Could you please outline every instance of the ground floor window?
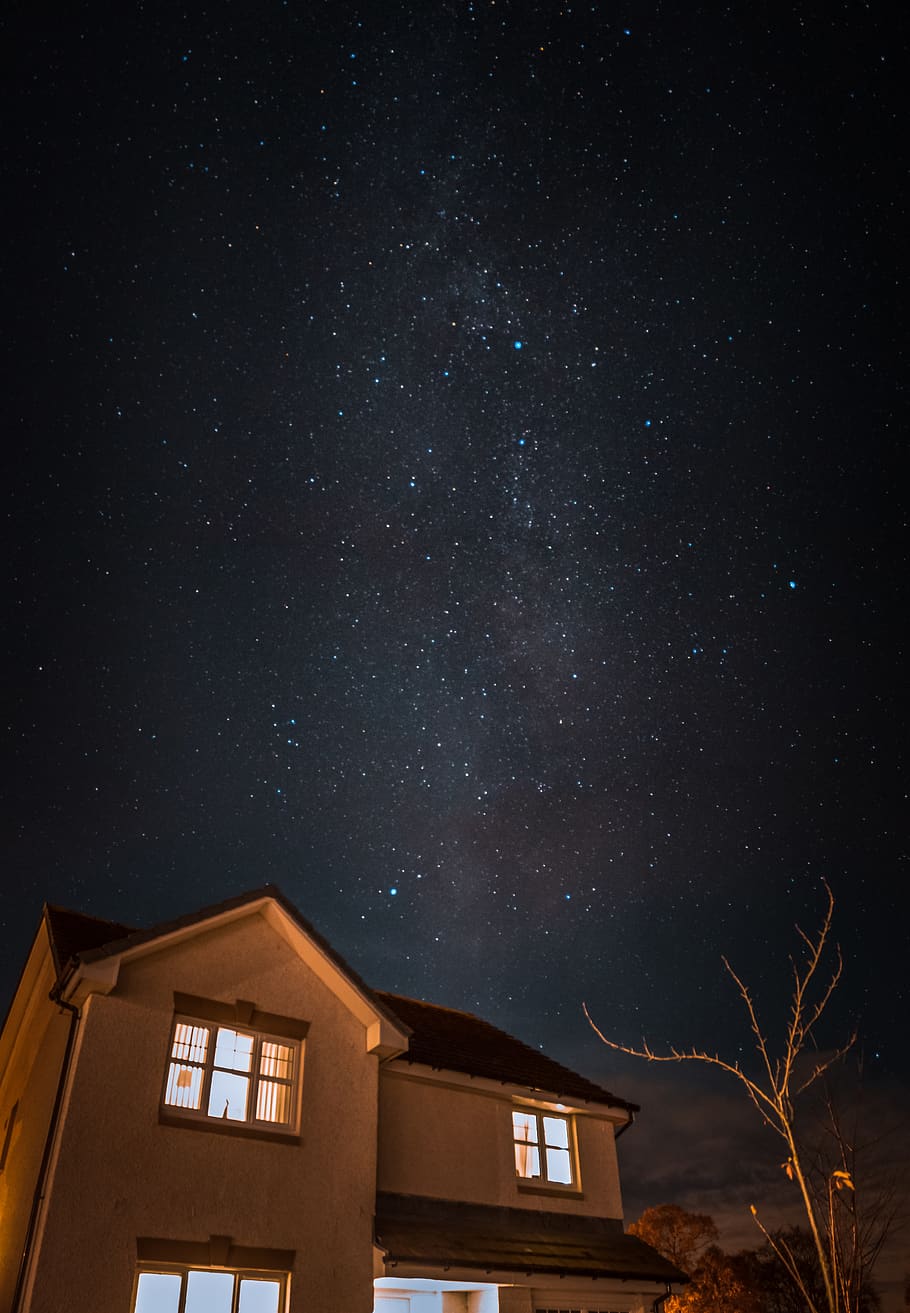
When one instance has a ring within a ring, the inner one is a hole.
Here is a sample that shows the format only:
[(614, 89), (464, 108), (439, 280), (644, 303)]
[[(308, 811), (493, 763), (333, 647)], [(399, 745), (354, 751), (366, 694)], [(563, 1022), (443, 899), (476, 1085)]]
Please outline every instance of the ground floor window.
[(140, 1271), (137, 1278), (134, 1313), (283, 1313), (286, 1303), (287, 1276), (283, 1274), (184, 1267), (170, 1267), (159, 1270), (144, 1269)]

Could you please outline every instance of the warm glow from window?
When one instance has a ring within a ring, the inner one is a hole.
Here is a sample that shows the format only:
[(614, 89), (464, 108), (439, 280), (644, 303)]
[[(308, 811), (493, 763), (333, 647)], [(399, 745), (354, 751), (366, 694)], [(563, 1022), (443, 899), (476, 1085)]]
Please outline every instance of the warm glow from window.
[(299, 1069), (299, 1045), (247, 1031), (193, 1021), (176, 1021), (163, 1100), (167, 1107), (200, 1114), (204, 1119), (216, 1119), (245, 1124), (292, 1125), (294, 1113), (294, 1093)]
[(134, 1313), (280, 1313), (286, 1277), (189, 1268), (175, 1271), (161, 1272), (144, 1271), (139, 1274)]
[(530, 1111), (513, 1110), (512, 1115), (516, 1174), (523, 1179), (538, 1180), (559, 1185), (573, 1185), (572, 1156), (569, 1122), (567, 1118)]

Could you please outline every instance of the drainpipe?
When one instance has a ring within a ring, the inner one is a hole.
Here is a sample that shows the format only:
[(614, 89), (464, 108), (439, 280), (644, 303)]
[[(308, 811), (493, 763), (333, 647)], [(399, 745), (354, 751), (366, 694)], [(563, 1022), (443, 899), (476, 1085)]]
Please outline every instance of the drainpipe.
[(616, 1140), (632, 1126), (635, 1120), (635, 1113), (630, 1108), (628, 1120), (619, 1127), (614, 1133), (614, 1140)]
[(62, 1009), (70, 1013), (70, 1024), (53, 1107), (46, 1137), (32, 1202), (24, 1244), (20, 1260), (10, 1313), (20, 1313), (31, 1250), (34, 1242), (41, 1205), (44, 1199), (50, 1160), (55, 1138), (78, 1025), (81, 1014), (77, 1007), (64, 1001), (60, 996), (61, 982), (51, 990), (49, 997)]
[(669, 1282), (666, 1285), (666, 1290), (664, 1294), (657, 1296), (652, 1305), (653, 1313), (660, 1313), (666, 1302), (672, 1295), (672, 1288)]

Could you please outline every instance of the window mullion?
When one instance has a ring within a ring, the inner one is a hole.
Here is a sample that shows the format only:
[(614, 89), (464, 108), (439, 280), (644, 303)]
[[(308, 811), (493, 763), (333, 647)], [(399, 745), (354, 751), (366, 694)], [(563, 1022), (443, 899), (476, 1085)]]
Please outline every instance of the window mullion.
[[(299, 1041), (280, 1039), (245, 1028), (241, 1029), (215, 1023), (178, 1018), (176, 1026), (197, 1026), (205, 1036), (204, 1056), (196, 1062), (192, 1056), (178, 1059), (174, 1054), (174, 1039), (165, 1075), (162, 1102), (163, 1112), (173, 1108), (178, 1117), (182, 1111), (196, 1120), (222, 1120), (212, 1103), (217, 1088), (219, 1105), (228, 1097), (232, 1115), (227, 1119), (236, 1125), (296, 1132), (299, 1106), (295, 1101), (302, 1069)], [(178, 1096), (170, 1090), (171, 1071), (177, 1064), (191, 1074), (197, 1090), (198, 1100), (193, 1107), (184, 1109)], [(242, 1098), (247, 1108), (241, 1117), (238, 1102)], [(232, 1035), (235, 1039), (233, 1058), (230, 1051)]]
[(203, 1075), (201, 1104), (200, 1111), (207, 1116), (209, 1112), (209, 1102), (211, 1082), (214, 1069), (214, 1063), (215, 1047), (217, 1039), (217, 1027), (210, 1027), (208, 1031), (209, 1039), (207, 1046)]
[(544, 1124), (542, 1115), (535, 1111), (534, 1115), (536, 1128), (540, 1174), (541, 1181), (549, 1181)]
[(262, 1035), (256, 1034), (254, 1038), (250, 1076), (249, 1105), (249, 1120), (252, 1124), (258, 1120), (258, 1090), (261, 1050), (263, 1039)]

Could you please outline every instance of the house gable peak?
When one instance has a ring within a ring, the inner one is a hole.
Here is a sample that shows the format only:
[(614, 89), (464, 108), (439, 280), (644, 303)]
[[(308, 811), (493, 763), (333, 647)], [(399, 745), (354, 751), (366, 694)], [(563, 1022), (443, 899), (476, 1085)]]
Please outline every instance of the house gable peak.
[(383, 1057), (401, 1053), (407, 1049), (409, 1029), (369, 988), (275, 885), (270, 884), (147, 929), (137, 929), (53, 907), (45, 907), (45, 919), (58, 978), (57, 992), (65, 1001), (80, 1004), (92, 993), (108, 993), (116, 986), (121, 964), (188, 941), (216, 927), (258, 915), (264, 919), (366, 1027), (367, 1049)]

